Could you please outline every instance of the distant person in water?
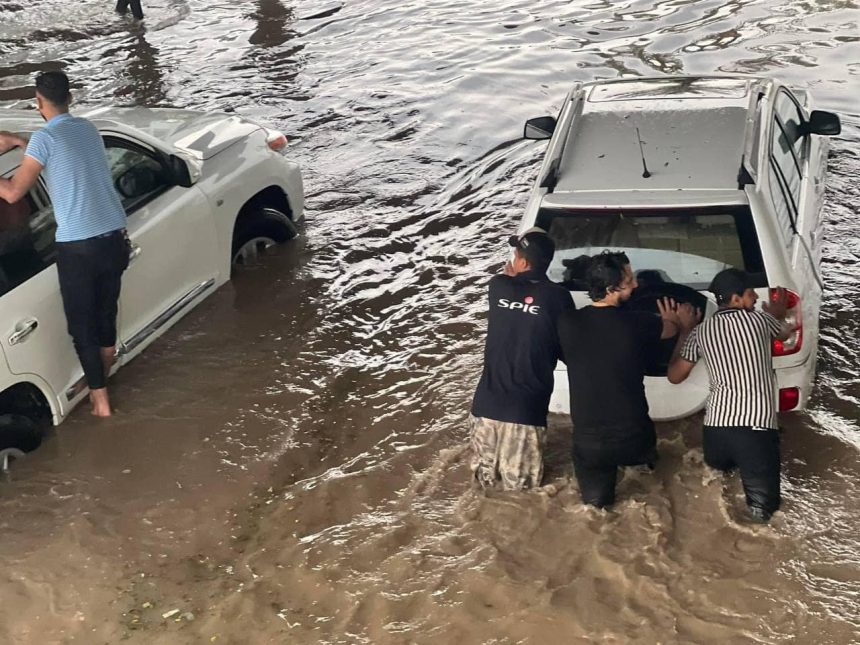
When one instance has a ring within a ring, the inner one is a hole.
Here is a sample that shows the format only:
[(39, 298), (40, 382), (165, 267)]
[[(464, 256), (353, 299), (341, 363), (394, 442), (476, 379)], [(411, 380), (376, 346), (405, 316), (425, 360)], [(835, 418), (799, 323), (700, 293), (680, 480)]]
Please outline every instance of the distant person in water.
[(542, 229), (532, 228), (520, 235), (511, 237), (508, 243), (515, 248), (513, 259), (505, 266), (504, 275), (493, 276), (489, 282), (489, 312), (483, 371), (474, 396), (470, 418), (471, 468), (474, 477), (484, 489), (500, 485), (503, 490), (518, 490), (540, 486), (543, 473), (543, 455), (549, 403), (554, 383), (554, 371), (560, 353), (555, 322), (561, 313), (574, 307), (570, 292), (549, 280), (546, 273), (554, 254), (554, 243)]
[(130, 4), (133, 17), (138, 20), (142, 20), (144, 16), (141, 4), (141, 0), (117, 0), (116, 11), (121, 14), (126, 14)]

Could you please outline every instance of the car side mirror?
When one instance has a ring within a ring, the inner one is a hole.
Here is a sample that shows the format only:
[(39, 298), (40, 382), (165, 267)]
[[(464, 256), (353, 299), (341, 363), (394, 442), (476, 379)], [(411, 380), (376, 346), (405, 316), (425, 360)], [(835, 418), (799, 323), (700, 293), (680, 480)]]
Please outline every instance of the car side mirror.
[(523, 139), (542, 140), (551, 138), (556, 126), (556, 119), (551, 116), (543, 116), (541, 117), (533, 118), (526, 121), (524, 128)]
[(170, 154), (167, 161), (173, 183), (178, 186), (187, 188), (193, 186), (193, 182), (188, 165), (185, 161), (176, 155)]
[(841, 123), (838, 115), (830, 112), (818, 110), (814, 110), (810, 115), (809, 120), (803, 123), (799, 127), (799, 134), (803, 136), (810, 134), (816, 134), (824, 136), (833, 136), (841, 134)]

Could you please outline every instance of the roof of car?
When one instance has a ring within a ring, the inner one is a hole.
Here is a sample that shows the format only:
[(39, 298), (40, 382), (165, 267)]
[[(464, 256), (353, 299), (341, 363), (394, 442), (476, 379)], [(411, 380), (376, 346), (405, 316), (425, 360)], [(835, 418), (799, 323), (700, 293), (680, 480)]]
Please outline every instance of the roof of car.
[[(584, 95), (567, 136), (559, 167), (558, 181), (553, 193), (562, 201), (565, 193), (604, 192), (700, 190), (704, 191), (737, 190), (751, 87), (756, 79), (684, 77), (680, 78), (628, 79), (584, 85)], [(644, 176), (643, 155), (650, 176)]]

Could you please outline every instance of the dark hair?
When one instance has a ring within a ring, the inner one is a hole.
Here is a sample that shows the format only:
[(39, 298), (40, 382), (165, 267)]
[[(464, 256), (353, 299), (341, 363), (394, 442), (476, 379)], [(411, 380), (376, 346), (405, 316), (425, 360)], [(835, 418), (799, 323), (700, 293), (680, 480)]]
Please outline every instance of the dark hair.
[(606, 298), (608, 289), (617, 289), (625, 277), (624, 267), (630, 264), (629, 259), (625, 253), (605, 250), (600, 254), (592, 257), (586, 273), (586, 279), (589, 297), (595, 302)]
[(60, 107), (64, 107), (68, 105), (70, 100), (70, 95), (69, 80), (66, 74), (60, 71), (49, 71), (39, 74), (36, 78), (35, 84), (37, 93), (54, 105)]

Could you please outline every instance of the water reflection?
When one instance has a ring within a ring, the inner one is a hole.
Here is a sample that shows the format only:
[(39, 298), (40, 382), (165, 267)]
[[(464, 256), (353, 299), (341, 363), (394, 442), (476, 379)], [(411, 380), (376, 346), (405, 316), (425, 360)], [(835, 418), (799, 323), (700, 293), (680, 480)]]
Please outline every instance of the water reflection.
[(153, 106), (165, 103), (167, 99), (167, 93), (164, 80), (164, 72), (158, 60), (159, 50), (151, 45), (147, 39), (145, 32), (141, 30), (131, 36), (123, 48), (127, 51), (126, 65), (120, 74), (127, 82), (117, 89), (117, 96), (130, 98), (132, 104)]
[(257, 6), (255, 11), (249, 16), (258, 23), (256, 28), (249, 38), (249, 44), (267, 48), (276, 47), (295, 37), (295, 32), (288, 27), (294, 20), (294, 8), (286, 6), (281, 0), (257, 0)]

